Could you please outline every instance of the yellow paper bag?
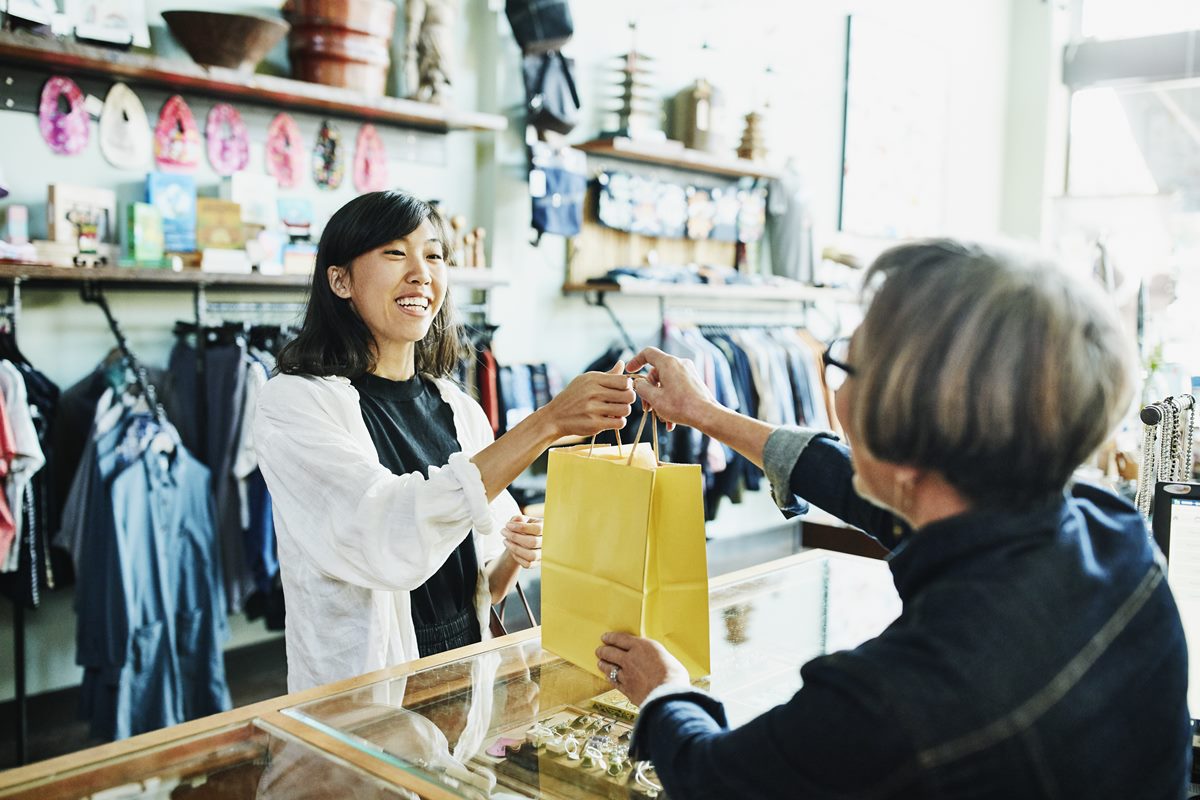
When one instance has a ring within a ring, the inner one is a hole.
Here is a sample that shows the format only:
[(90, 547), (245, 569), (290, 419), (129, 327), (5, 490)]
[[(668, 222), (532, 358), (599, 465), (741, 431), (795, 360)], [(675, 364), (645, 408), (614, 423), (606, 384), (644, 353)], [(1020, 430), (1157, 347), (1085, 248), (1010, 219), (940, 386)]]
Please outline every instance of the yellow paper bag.
[(604, 632), (623, 631), (659, 640), (696, 678), (709, 675), (708, 587), (701, 473), (699, 465), (660, 464), (650, 444), (608, 447), (593, 444), (550, 451), (545, 511), (541, 595), (543, 647), (597, 676), (595, 651)]

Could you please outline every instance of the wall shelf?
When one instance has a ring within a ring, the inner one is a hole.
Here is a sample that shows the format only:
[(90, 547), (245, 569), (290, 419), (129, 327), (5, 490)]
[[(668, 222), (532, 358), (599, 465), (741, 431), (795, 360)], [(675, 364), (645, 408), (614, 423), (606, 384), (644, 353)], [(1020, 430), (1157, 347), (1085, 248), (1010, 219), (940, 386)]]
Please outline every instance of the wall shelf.
[[(19, 280), (23, 285), (65, 285), (95, 282), (116, 286), (139, 287), (169, 287), (174, 286), (223, 288), (305, 290), (310, 286), (312, 278), (306, 275), (277, 275), (212, 273), (192, 269), (176, 272), (171, 270), (133, 267), (99, 267), (95, 268), (59, 267), (41, 263), (25, 263), (0, 260), (0, 281)], [(449, 285), (484, 289), (503, 285), (507, 282), (489, 269), (449, 268)]]
[(724, 157), (705, 152), (653, 143), (638, 142), (624, 137), (598, 139), (575, 145), (576, 148), (592, 155), (603, 156), (724, 176), (762, 178), (775, 178), (780, 172), (763, 164), (733, 157)]
[(803, 284), (785, 285), (726, 285), (658, 283), (647, 281), (630, 282), (624, 283), (593, 283), (564, 285), (563, 292), (567, 294), (608, 293), (631, 297), (646, 297), (668, 299), (744, 300), (790, 302), (831, 302), (854, 303), (858, 301), (857, 293), (849, 289), (808, 286)]
[(393, 97), (372, 97), (345, 89), (279, 77), (204, 66), (180, 59), (169, 59), (141, 53), (128, 53), (15, 31), (0, 33), (0, 63), (38, 66), (57, 71), (87, 74), (182, 92), (189, 91), (215, 98), (243, 100), (250, 103), (440, 132), (455, 130), (501, 131), (507, 127), (507, 118), (498, 115), (459, 110)]

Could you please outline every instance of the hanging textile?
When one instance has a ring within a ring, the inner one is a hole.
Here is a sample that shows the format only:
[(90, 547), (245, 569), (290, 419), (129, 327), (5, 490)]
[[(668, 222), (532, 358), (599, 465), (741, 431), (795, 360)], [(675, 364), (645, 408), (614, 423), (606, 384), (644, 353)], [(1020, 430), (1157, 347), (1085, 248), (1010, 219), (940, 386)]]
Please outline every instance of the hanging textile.
[(77, 662), (85, 669), (80, 703), (95, 735), (116, 740), (228, 709), (230, 700), (225, 681), (222, 646), (228, 635), (208, 469), (190, 454), (165, 416), (155, 415), (124, 375), (110, 368), (101, 373), (112, 382), (97, 403), (79, 467), (64, 506), (61, 541), (75, 552), (77, 631)]
[(230, 322), (199, 328), (189, 323), (176, 324), (177, 341), (170, 355), (168, 371), (179, 398), (179, 431), (184, 444), (197, 447), (213, 475), (213, 493), (217, 500), (216, 526), (220, 545), (226, 603), (231, 613), (245, 613), (251, 619), (264, 618), (269, 629), (282, 630), (284, 615), (271, 502), (254, 453), (251, 422), (258, 391), (275, 370), (275, 354), (295, 332), (287, 327)]
[[(12, 457), (7, 460), (5, 508), (12, 519), (13, 543), (6, 556), (0, 556), (5, 565), (0, 571), (0, 594), (31, 609), (39, 605), (42, 591), (57, 587), (57, 570), (52, 562), (51, 536), (57, 525), (57, 507), (54, 501), (52, 474), (54, 459), (51, 430), (59, 395), (58, 387), (24, 359), (17, 347), (10, 331), (0, 334), (0, 353), (12, 359), (0, 362), (4, 383), (12, 385), (18, 396), (5, 403), (4, 420), (12, 436), (10, 453), (18, 454), (34, 449), (41, 454), (41, 466), (31, 472), (18, 489), (11, 481), (20, 479), (12, 470)], [(27, 437), (29, 441), (23, 445), (19, 439)]]
[(43, 87), (39, 105), (39, 129), (44, 140), (54, 153), (62, 155), (74, 155), (82, 152), (87, 145), (90, 137), (90, 120), (82, 91), (74, 81), (64, 76), (52, 76)]

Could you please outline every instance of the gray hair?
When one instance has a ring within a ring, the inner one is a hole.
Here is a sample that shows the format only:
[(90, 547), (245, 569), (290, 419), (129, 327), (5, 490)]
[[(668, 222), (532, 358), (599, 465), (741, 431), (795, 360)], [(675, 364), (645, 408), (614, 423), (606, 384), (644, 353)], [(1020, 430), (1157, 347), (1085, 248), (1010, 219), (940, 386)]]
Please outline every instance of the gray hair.
[(856, 443), (881, 460), (936, 470), (975, 506), (986, 507), (1033, 503), (1062, 492), (1075, 469), (1100, 446), (1130, 406), (1134, 381), (1131, 347), (1112, 306), (1087, 279), (1073, 279), (1050, 261), (997, 248), (948, 240), (931, 240), (901, 245), (884, 252), (869, 269), (864, 286), (872, 299), (854, 341), (855, 397), (852, 422), (860, 440)]

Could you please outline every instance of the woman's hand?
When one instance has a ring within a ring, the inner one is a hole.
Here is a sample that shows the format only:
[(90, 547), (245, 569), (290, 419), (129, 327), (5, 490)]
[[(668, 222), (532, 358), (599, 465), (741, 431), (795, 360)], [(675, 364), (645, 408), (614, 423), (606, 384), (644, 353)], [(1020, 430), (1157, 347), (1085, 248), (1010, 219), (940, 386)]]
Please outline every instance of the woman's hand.
[(541, 562), (543, 520), (540, 518), (518, 515), (511, 518), (502, 532), (505, 548), (511, 557), (524, 568), (530, 568)]
[(630, 361), (626, 368), (630, 372), (637, 371), (648, 365), (652, 368), (645, 379), (636, 380), (634, 386), (646, 409), (654, 411), (660, 419), (669, 423), (701, 428), (705, 416), (717, 404), (698, 373), (694, 362), (682, 360), (650, 346), (642, 351)]
[(546, 406), (539, 413), (544, 414), (551, 426), (556, 438), (569, 435), (591, 436), (603, 431), (623, 428), (637, 394), (632, 389), (632, 379), (624, 374), (625, 368), (623, 362), (619, 362), (608, 372), (588, 372), (578, 376)]
[(687, 669), (658, 642), (624, 633), (610, 632), (601, 637), (604, 645), (597, 649), (598, 669), (633, 703), (640, 706), (653, 690), (664, 684), (690, 684)]

